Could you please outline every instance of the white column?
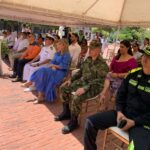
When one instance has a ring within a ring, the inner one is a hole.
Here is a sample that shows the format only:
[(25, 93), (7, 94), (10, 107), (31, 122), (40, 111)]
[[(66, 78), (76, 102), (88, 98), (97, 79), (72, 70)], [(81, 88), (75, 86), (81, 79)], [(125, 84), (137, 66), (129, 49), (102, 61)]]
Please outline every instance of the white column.
[(114, 54), (115, 52), (115, 51), (117, 44), (118, 39), (120, 31), (120, 26), (118, 26), (117, 29), (116, 36), (114, 49)]

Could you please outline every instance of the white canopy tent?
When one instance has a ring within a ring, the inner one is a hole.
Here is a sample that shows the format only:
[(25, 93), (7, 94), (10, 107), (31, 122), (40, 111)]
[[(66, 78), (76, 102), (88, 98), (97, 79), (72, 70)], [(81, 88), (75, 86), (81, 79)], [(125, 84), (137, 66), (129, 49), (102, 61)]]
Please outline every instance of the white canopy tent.
[(122, 26), (137, 26), (150, 27), (150, 0), (40, 0), (0, 0), (0, 18), (7, 19), (16, 20), (34, 23), (41, 24), (57, 25), (78, 26), (97, 26), (101, 25)]
[[(118, 26), (118, 27), (125, 26), (137, 26), (150, 27), (150, 0), (40, 0), (0, 0), (0, 19), (5, 19), (16, 20), (20, 21), (46, 25), (55, 25), (78, 26), (97, 26), (101, 25)], [(0, 75), (1, 73), (1, 61), (0, 63)]]

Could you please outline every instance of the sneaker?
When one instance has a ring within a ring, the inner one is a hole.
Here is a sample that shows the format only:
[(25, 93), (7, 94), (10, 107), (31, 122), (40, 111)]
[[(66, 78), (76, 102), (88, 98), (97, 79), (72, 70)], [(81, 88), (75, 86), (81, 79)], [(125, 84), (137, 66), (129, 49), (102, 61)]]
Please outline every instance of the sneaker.
[(24, 89), (24, 92), (31, 92), (36, 90), (34, 86), (30, 86), (30, 87)]
[(43, 100), (38, 100), (38, 99), (34, 101), (33, 104), (39, 104), (44, 102), (44, 98)]

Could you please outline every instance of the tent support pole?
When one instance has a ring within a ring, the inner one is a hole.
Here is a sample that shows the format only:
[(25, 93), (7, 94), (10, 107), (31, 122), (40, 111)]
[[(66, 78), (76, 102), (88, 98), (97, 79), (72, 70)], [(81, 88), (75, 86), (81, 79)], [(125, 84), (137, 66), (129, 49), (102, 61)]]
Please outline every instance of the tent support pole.
[(115, 50), (117, 46), (117, 43), (120, 31), (120, 26), (118, 26), (117, 29), (115, 42), (114, 49), (114, 53), (115, 55)]

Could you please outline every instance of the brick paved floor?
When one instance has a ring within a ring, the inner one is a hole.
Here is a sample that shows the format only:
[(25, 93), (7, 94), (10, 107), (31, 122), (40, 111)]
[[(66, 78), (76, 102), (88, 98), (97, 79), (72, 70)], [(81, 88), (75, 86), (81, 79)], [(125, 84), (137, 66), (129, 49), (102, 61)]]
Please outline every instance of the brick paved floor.
[[(41, 104), (35, 105), (32, 103), (34, 96), (30, 93), (24, 93), (20, 83), (12, 83), (10, 79), (1, 77), (0, 80), (0, 150), (83, 150), (83, 130), (85, 119), (88, 114), (83, 116), (82, 121), (80, 128), (74, 131), (73, 133), (65, 135), (61, 134), (61, 129), (68, 121), (58, 122), (53, 121), (54, 115), (61, 113), (61, 103), (45, 104)], [(6, 74), (10, 74), (7, 66), (3, 63), (3, 72)], [(101, 147), (102, 139), (100, 142), (98, 139), (98, 146)], [(94, 107), (91, 107), (91, 114), (94, 113)], [(103, 133), (99, 136), (103, 137)], [(110, 150), (110, 146), (109, 149)]]

